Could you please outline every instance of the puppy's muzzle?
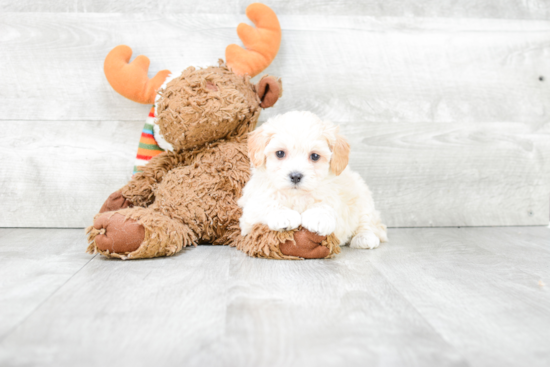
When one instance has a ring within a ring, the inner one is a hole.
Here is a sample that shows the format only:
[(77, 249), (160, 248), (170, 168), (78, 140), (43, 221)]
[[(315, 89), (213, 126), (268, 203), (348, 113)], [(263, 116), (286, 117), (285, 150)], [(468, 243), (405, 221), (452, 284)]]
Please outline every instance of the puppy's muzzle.
[(289, 177), (292, 183), (297, 184), (302, 180), (303, 176), (303, 174), (299, 172), (293, 172), (289, 174)]

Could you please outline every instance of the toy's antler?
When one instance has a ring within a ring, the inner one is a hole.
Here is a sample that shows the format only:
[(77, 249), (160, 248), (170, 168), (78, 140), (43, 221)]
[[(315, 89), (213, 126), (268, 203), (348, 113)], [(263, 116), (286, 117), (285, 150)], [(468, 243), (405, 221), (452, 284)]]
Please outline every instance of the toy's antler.
[(248, 6), (246, 10), (247, 17), (255, 24), (257, 28), (252, 27), (246, 24), (242, 23), (237, 27), (237, 33), (247, 49), (246, 50), (235, 44), (229, 45), (226, 49), (226, 64), (236, 73), (242, 75), (248, 74), (252, 77), (256, 75), (269, 66), (278, 52), (281, 40), (281, 30), (279, 22), (275, 13), (266, 5), (259, 3), (255, 3)]
[(160, 71), (150, 80), (147, 75), (150, 61), (146, 56), (141, 55), (137, 57), (130, 63), (128, 63), (132, 54), (131, 48), (124, 45), (116, 47), (110, 51), (105, 60), (104, 65), (104, 72), (108, 81), (115, 91), (127, 98), (138, 103), (149, 104), (154, 103), (157, 91), (162, 85), (170, 73), (169, 69)]

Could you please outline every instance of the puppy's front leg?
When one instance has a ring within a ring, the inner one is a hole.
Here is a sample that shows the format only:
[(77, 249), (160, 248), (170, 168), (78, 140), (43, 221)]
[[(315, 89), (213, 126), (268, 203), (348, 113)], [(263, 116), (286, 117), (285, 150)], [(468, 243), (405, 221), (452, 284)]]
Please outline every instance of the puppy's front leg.
[(279, 231), (291, 230), (299, 227), (301, 223), (302, 219), (301, 215), (296, 211), (291, 209), (285, 208), (280, 208), (282, 209), (277, 209), (267, 215), (267, 223), (268, 227), (272, 230)]
[(336, 228), (336, 214), (335, 210), (331, 207), (325, 204), (319, 204), (301, 213), (301, 218), (302, 226), (312, 232), (314, 232), (322, 236), (328, 235), (334, 232)]

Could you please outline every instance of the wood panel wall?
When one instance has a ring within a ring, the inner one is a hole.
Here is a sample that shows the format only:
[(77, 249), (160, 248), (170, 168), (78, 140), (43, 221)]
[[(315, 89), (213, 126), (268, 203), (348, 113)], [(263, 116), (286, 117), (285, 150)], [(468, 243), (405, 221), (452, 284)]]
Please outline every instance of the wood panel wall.
[[(316, 0), (300, 1), (266, 1), (280, 16), (284, 39), (279, 55), (266, 72), (283, 78), (284, 95), (275, 108), (263, 112), (261, 120), (291, 110), (309, 110), (338, 123), (352, 144), (351, 166), (362, 174), (373, 191), (378, 208), (389, 226), (471, 226), (548, 224), (549, 216), (550, 174), (550, 3), (543, 0), (461, 1), (441, 0), (404, 1), (380, 0), (365, 2)], [(108, 194), (122, 186), (130, 177), (140, 132), (149, 107), (128, 101), (112, 90), (102, 74), (103, 58), (117, 44), (130, 44), (136, 55), (145, 54), (151, 58), (150, 76), (163, 67), (176, 72), (190, 65), (207, 66), (223, 57), (226, 44), (239, 42), (234, 28), (245, 19), (246, 1), (75, 1), (0, 1), (0, 128), (2, 132), (0, 175), (0, 226), (31, 227), (86, 227)]]

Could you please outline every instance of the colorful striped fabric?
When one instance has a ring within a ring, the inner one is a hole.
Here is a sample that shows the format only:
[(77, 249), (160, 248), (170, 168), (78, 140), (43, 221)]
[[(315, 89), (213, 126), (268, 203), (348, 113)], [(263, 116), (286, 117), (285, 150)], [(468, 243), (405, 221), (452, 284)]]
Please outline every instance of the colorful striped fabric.
[(143, 129), (139, 143), (134, 169), (134, 174), (141, 171), (138, 170), (138, 166), (143, 166), (147, 164), (153, 157), (165, 151), (159, 147), (154, 137), (153, 127), (154, 123), (155, 113), (154, 105), (150, 111)]

